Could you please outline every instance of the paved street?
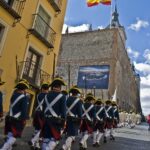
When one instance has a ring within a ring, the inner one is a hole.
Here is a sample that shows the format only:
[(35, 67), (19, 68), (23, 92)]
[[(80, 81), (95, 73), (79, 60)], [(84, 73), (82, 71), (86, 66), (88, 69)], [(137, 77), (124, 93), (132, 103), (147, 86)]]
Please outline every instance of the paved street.
[[(150, 134), (147, 129), (149, 127), (145, 125), (140, 125), (133, 129), (126, 128), (118, 129), (117, 130), (115, 134), (116, 138), (116, 140), (114, 141), (108, 141), (108, 143), (106, 144), (101, 144), (100, 148), (94, 148), (90, 145), (92, 145), (91, 141), (92, 143), (91, 137), (88, 142), (89, 148), (89, 150), (93, 150), (97, 149), (106, 150), (110, 149), (113, 150), (149, 150), (150, 148)], [(14, 150), (28, 150), (30, 149), (27, 144), (27, 142), (31, 137), (31, 136), (33, 129), (29, 127), (27, 127), (24, 132), (22, 140), (18, 140), (17, 143), (17, 147), (14, 147)], [(76, 143), (74, 143), (72, 150), (78, 150), (78, 139)], [(2, 139), (3, 137), (2, 132), (2, 128), (1, 131), (0, 138)], [(59, 150), (59, 147), (56, 149)], [(2, 143), (2, 140), (1, 141)]]

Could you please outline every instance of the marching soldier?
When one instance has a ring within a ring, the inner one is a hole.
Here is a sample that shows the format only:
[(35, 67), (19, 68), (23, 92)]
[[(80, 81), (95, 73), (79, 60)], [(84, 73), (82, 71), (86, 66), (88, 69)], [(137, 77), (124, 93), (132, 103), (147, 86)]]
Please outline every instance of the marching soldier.
[(79, 93), (80, 95), (80, 90), (76, 87), (74, 87), (70, 89), (69, 93), (71, 93), (71, 95), (67, 100), (67, 104), (66, 102), (67, 108), (67, 113), (66, 111), (67, 116), (67, 120), (66, 127), (67, 138), (65, 143), (62, 147), (62, 150), (71, 150), (71, 145), (74, 140), (75, 140), (75, 136), (79, 135), (78, 134), (78, 131), (80, 126), (82, 114), (82, 102), (78, 96)]
[(43, 106), (44, 99), (47, 94), (48, 94), (49, 90), (49, 84), (47, 83), (43, 83), (41, 87), (41, 93), (38, 94), (36, 99), (37, 101), (37, 107), (36, 107), (33, 119), (33, 125), (35, 129), (33, 137), (31, 140), (30, 142), (29, 140), (29, 145), (32, 145), (30, 146), (38, 150), (39, 148), (40, 150), (39, 140), (40, 140), (39, 138), (41, 129), (43, 128), (44, 121)]
[(41, 135), (44, 139), (43, 138), (42, 150), (54, 150), (57, 144), (57, 141), (59, 141), (61, 137), (61, 129), (64, 127), (66, 115), (66, 98), (61, 92), (61, 87), (66, 85), (65, 84), (64, 81), (60, 78), (55, 78), (51, 84), (51, 90), (45, 97), (43, 107), (44, 116), (45, 122), (42, 130)]
[(95, 102), (96, 116), (96, 121), (94, 125), (93, 140), (93, 145), (94, 147), (98, 147), (100, 146), (100, 142), (102, 135), (103, 137), (104, 131), (104, 121), (106, 116), (105, 114), (105, 110), (103, 104), (103, 102), (99, 99)]
[(83, 105), (82, 106), (83, 113), (82, 118), (83, 119), (82, 122), (80, 129), (83, 134), (83, 135), (80, 142), (80, 149), (82, 150), (86, 150), (87, 148), (87, 141), (90, 135), (91, 133), (92, 135), (94, 122), (96, 118), (95, 109), (95, 107), (93, 103), (94, 103), (95, 99), (92, 94), (88, 94), (85, 99), (85, 101)]
[[(3, 95), (1, 91), (0, 92), (0, 121), (4, 119), (2, 119), (3, 117)], [(2, 81), (0, 77), (0, 86), (4, 85), (6, 83)]]
[(113, 124), (113, 128), (117, 128), (120, 118), (119, 120), (119, 113), (117, 105), (115, 101), (112, 101), (113, 112), (114, 114)]
[[(106, 104), (105, 107), (106, 118), (105, 122), (106, 120), (105, 125), (105, 130), (106, 128), (109, 132), (110, 136), (110, 140), (115, 140), (115, 139), (113, 135), (113, 120), (114, 116), (113, 109), (111, 105), (111, 101), (109, 100), (108, 100), (104, 103)], [(105, 134), (104, 136), (104, 143), (108, 142), (107, 141), (106, 135)], [(105, 133), (106, 134), (106, 130)]]
[(18, 82), (18, 83), (15, 88), (17, 89), (14, 91), (10, 101), (10, 107), (9, 112), (5, 119), (5, 134), (7, 135), (7, 139), (2, 148), (0, 149), (3, 150), (10, 150), (12, 149), (12, 145), (15, 143), (16, 139), (16, 138), (20, 138), (22, 134), (23, 129), (24, 129), (27, 117), (28, 101), (28, 96), (26, 94), (26, 89), (30, 88), (27, 82), (20, 81), (22, 82)]

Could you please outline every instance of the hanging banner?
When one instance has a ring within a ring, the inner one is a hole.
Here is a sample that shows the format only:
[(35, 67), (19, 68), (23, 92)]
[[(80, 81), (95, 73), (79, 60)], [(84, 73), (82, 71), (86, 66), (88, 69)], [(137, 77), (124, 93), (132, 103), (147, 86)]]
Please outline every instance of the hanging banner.
[(79, 67), (78, 76), (78, 82), (77, 84), (79, 88), (90, 89), (108, 89), (109, 81), (109, 76), (110, 66), (108, 65), (95, 65), (93, 66), (81, 66)]

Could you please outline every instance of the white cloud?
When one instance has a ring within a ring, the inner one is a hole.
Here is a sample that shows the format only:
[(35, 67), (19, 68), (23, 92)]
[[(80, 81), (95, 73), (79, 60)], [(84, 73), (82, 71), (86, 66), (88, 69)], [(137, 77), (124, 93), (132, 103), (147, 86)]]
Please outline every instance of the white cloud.
[(135, 31), (139, 31), (141, 28), (145, 28), (149, 26), (149, 22), (147, 21), (141, 20), (138, 18), (137, 17), (137, 22), (133, 24), (132, 24), (127, 28)]
[(128, 47), (127, 50), (128, 54), (132, 57), (136, 59), (137, 58), (139, 57), (140, 53), (137, 51), (131, 49), (131, 47)]
[(150, 74), (150, 64), (144, 63), (138, 63), (134, 62), (135, 67), (137, 70), (145, 75)]
[(101, 26), (96, 27), (101, 30), (105, 28), (106, 27)]
[(148, 36), (150, 36), (150, 33), (145, 34)]
[(150, 49), (146, 49), (144, 52), (144, 55), (143, 55), (146, 60), (146, 63), (150, 63)]
[(77, 26), (68, 26), (65, 24), (63, 25), (63, 29), (62, 33), (64, 34), (66, 32), (67, 26), (68, 28), (68, 32), (70, 33), (83, 32), (91, 30), (90, 29), (90, 24), (84, 24)]

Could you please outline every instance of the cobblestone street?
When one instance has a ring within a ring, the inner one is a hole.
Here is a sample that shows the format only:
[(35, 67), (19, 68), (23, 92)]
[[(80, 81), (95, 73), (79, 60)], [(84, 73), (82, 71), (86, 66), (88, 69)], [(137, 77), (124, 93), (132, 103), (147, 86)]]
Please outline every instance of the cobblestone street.
[[(107, 149), (116, 150), (149, 150), (150, 146), (150, 134), (147, 129), (148, 127), (145, 125), (140, 125), (133, 129), (126, 128), (118, 129), (117, 129), (115, 133), (116, 139), (115, 141), (109, 141), (105, 144), (101, 144), (100, 148), (93, 148), (92, 146), (92, 142), (91, 137), (88, 142), (89, 148), (87, 149), (92, 150), (98, 149), (105, 150), (109, 150)], [(27, 143), (30, 138), (31, 138), (31, 134), (33, 133), (33, 129), (31, 127), (27, 127), (24, 131), (23, 137), (22, 139), (17, 141), (17, 146), (13, 148), (15, 149), (13, 150), (30, 150), (30, 149)], [(77, 140), (73, 145), (73, 146), (72, 150), (77, 150), (79, 149), (78, 144), (78, 140), (79, 142), (78, 138)], [(2, 129), (1, 128), (1, 133), (0, 138), (3, 139)], [(59, 145), (57, 149), (56, 147), (56, 150), (59, 150)], [(3, 141), (2, 139), (1, 142)]]

